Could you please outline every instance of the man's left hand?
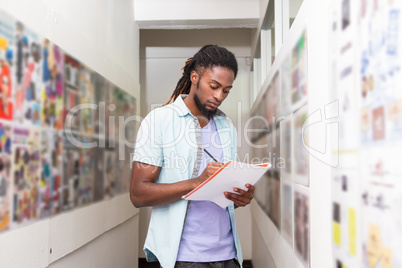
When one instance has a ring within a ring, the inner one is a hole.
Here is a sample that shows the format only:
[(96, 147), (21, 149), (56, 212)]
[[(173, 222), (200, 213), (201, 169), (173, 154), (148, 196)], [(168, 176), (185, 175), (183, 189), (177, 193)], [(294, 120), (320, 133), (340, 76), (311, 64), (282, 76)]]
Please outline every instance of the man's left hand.
[(246, 188), (248, 188), (248, 190), (246, 191), (239, 188), (235, 188), (233, 189), (235, 193), (227, 192), (224, 193), (226, 198), (234, 202), (235, 208), (238, 207), (243, 207), (249, 204), (253, 198), (254, 191), (255, 187), (249, 184), (246, 184)]

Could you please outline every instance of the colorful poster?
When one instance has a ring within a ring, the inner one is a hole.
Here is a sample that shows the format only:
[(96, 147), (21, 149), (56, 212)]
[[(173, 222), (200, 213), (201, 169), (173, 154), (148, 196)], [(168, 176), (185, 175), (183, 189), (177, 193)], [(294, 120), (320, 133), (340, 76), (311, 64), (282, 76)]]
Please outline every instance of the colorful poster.
[(117, 179), (115, 175), (116, 173), (116, 154), (114, 148), (112, 149), (108, 147), (109, 148), (105, 148), (104, 153), (104, 197), (113, 197), (116, 193), (117, 195), (118, 191), (116, 183), (116, 179)]
[(108, 140), (113, 144), (115, 143), (113, 143), (118, 136), (116, 134), (116, 125), (118, 122), (118, 118), (116, 118), (115, 109), (116, 111), (115, 95), (113, 94), (114, 90), (114, 85), (108, 81), (106, 81), (105, 107), (106, 107), (105, 111), (106, 125), (106, 135)]
[(0, 95), (0, 119), (11, 120), (13, 119), (13, 113), (14, 103), (13, 94), (15, 83), (15, 75), (14, 77), (15, 70), (14, 66), (15, 56), (15, 29), (16, 23), (15, 19), (10, 16), (6, 13), (0, 10)]
[(288, 182), (282, 182), (281, 191), (281, 231), (282, 235), (291, 248), (293, 249), (293, 193), (292, 184)]
[[(97, 147), (93, 148), (94, 152), (93, 158), (94, 164), (93, 162), (94, 168), (94, 189), (93, 198), (94, 202), (102, 200), (104, 197), (104, 178), (105, 174), (104, 167), (104, 147), (99, 146), (102, 142), (105, 144), (105, 140), (101, 141), (100, 139), (96, 141), (98, 141), (98, 145)], [(116, 167), (119, 168), (121, 167)]]
[[(63, 120), (65, 124), (64, 127), (76, 131), (80, 131), (80, 110), (72, 110), (75, 106), (80, 104), (80, 90), (79, 86), (80, 76), (80, 63), (72, 57), (65, 55), (64, 70), (64, 99)], [(70, 114), (70, 116), (66, 115)]]
[(40, 198), (41, 202), (40, 213), (40, 217), (42, 218), (59, 213), (61, 210), (62, 183), (63, 169), (63, 161), (62, 157), (63, 147), (63, 142), (61, 133), (56, 131), (42, 130), (41, 152), (42, 166), (42, 174), (40, 184)]
[[(266, 172), (256, 185), (255, 197), (258, 203), (265, 213), (279, 230), (281, 225), (280, 218), (281, 212), (280, 195), (281, 197), (280, 188), (280, 171), (278, 166), (274, 166)], [(274, 145), (275, 140), (279, 135), (279, 129), (264, 135), (254, 142), (255, 149), (252, 156), (251, 163), (257, 163), (268, 162), (273, 163), (276, 153), (274, 152), (279, 152), (279, 145)], [(271, 144), (276, 149), (271, 148)]]
[(40, 180), (41, 176), (41, 155), (40, 151), (41, 135), (40, 131), (34, 128), (27, 128), (14, 126), (13, 131), (13, 161), (12, 169), (14, 174), (13, 193), (13, 221), (20, 224), (38, 219), (40, 215), (40, 209), (42, 205), (40, 200), (41, 184)]
[(293, 179), (295, 183), (300, 184), (305, 186), (309, 186), (309, 154), (306, 148), (309, 146), (309, 139), (308, 128), (304, 128), (304, 124), (308, 117), (308, 106), (306, 105), (294, 113), (293, 125), (293, 129), (294, 137), (293, 135), (294, 157), (294, 175)]
[(277, 126), (274, 125), (278, 122), (277, 119), (279, 112), (279, 104), (280, 106), (279, 99), (280, 85), (279, 72), (276, 72), (269, 87), (265, 96), (265, 116), (269, 124), (274, 124), (273, 128)]
[(136, 99), (121, 89), (118, 89), (119, 94), (114, 96), (116, 96), (116, 113), (118, 116), (118, 124), (119, 128), (116, 146), (116, 161), (117, 168), (120, 173), (117, 177), (120, 190), (120, 192), (128, 192), (130, 187), (131, 173), (131, 160), (130, 153), (133, 151), (136, 137), (136, 124), (137, 122), (133, 116), (137, 115), (136, 114)]
[(280, 122), (280, 136), (281, 134), (280, 140), (281, 144), (280, 148), (281, 156), (284, 162), (284, 166), (281, 170), (281, 179), (288, 181), (292, 181), (293, 177), (293, 160), (292, 156), (293, 150), (293, 126), (292, 128), (293, 122), (293, 113)]
[(60, 131), (63, 127), (64, 122), (63, 111), (64, 102), (63, 98), (64, 94), (64, 53), (59, 47), (48, 40), (44, 38), (43, 43), (43, 78), (44, 87), (42, 93), (43, 102), (42, 111), (42, 126), (52, 128)]
[[(120, 120), (125, 118), (124, 111), (124, 105), (126, 104), (128, 95), (125, 91), (121, 90), (119, 87), (112, 85), (111, 84), (111, 88), (113, 96), (113, 102), (112, 102), (115, 108), (112, 110), (110, 110), (110, 115), (113, 116), (113, 124), (115, 124), (115, 126), (109, 131), (113, 131), (116, 142), (121, 142), (120, 139), (124, 137), (124, 132), (125, 132), (123, 123), (122, 125), (120, 121)], [(111, 132), (108, 133), (112, 136)], [(121, 137), (119, 136), (122, 135)]]
[(269, 188), (267, 189), (269, 192), (269, 199), (268, 201), (269, 213), (268, 215), (279, 231), (281, 227), (280, 224), (282, 223), (280, 222), (281, 210), (281, 194), (279, 173), (278, 170), (271, 170), (271, 171), (270, 175), (268, 179), (269, 183)]
[(104, 138), (106, 134), (106, 105), (105, 101), (106, 87), (106, 83), (105, 78), (104, 78), (100, 75), (96, 73), (94, 75), (94, 92), (95, 104), (97, 105), (97, 109), (95, 110), (94, 117), (94, 131), (99, 137), (103, 137)]
[(361, 41), (360, 60), (359, 94), (360, 108), (361, 173), (362, 219), (362, 259), (363, 267), (397, 267), (402, 266), (402, 259), (398, 252), (402, 246), (401, 241), (402, 231), (400, 227), (402, 222), (400, 210), (402, 203), (402, 184), (400, 180), (402, 173), (399, 166), (400, 153), (402, 146), (402, 94), (400, 89), (402, 85), (401, 61), (402, 57), (402, 16), (402, 3), (398, 1), (382, 1), (380, 4), (372, 0), (360, 4), (360, 28), (359, 33)]
[(332, 193), (333, 199), (338, 202), (342, 202), (346, 204), (356, 206), (360, 201), (358, 197), (359, 189), (359, 174), (357, 169), (355, 168), (338, 167), (337, 169), (333, 171), (332, 176)]
[[(270, 183), (271, 185), (270, 178), (272, 173), (272, 169), (269, 169), (256, 184), (255, 198), (259, 205), (266, 214), (266, 215), (270, 215), (270, 207), (269, 205), (271, 192), (270, 191)], [(250, 163), (260, 163), (269, 161), (267, 158), (267, 148), (263, 145), (268, 143), (268, 136), (266, 135), (259, 139), (254, 142), (254, 148), (252, 156)]]
[(309, 221), (310, 216), (309, 201), (308, 190), (297, 187), (297, 191), (295, 188), (293, 197), (294, 199), (294, 248), (297, 256), (302, 263), (304, 267), (309, 267), (310, 261), (310, 219)]
[(331, 153), (339, 159), (339, 166), (332, 170), (332, 239), (333, 267), (360, 267), (359, 255), (361, 251), (359, 244), (360, 235), (359, 231), (360, 191), (359, 186), (360, 180), (358, 151), (359, 145), (357, 128), (358, 122), (357, 95), (356, 78), (359, 68), (356, 59), (356, 53), (359, 44), (356, 38), (357, 26), (357, 11), (356, 7), (357, 1), (343, 0), (338, 0), (333, 2), (330, 37), (330, 60), (331, 64), (330, 87), (330, 99), (339, 101), (339, 133), (333, 137), (334, 147), (339, 149)]
[(281, 135), (280, 126), (279, 122), (269, 135), (267, 143), (268, 147), (267, 155), (268, 163), (269, 161), (272, 165), (272, 169), (273, 169), (279, 172), (278, 173), (279, 178), (281, 178), (281, 170), (284, 169), (285, 165), (285, 161), (281, 156), (281, 142), (280, 137)]
[[(116, 107), (114, 114), (116, 115), (116, 123), (118, 123), (119, 128), (116, 133), (116, 138), (118, 138), (119, 142), (124, 142), (133, 144), (135, 142), (134, 138), (136, 134), (136, 121), (131, 118), (130, 117), (136, 114), (136, 99), (132, 96), (123, 90), (119, 88), (115, 87), (114, 95)], [(128, 149), (131, 151), (135, 148), (133, 146)]]
[(280, 82), (281, 80), (280, 101), (280, 115), (288, 115), (291, 109), (291, 95), (292, 81), (292, 77), (291, 72), (292, 74), (291, 63), (291, 59), (290, 55), (287, 55), (283, 61), (281, 67), (281, 76)]
[(361, 109), (361, 141), (363, 146), (367, 146), (376, 145), (380, 146), (402, 140), (402, 94), (400, 90), (402, 83), (401, 63), (402, 61), (402, 49), (401, 45), (402, 29), (400, 26), (402, 22), (402, 4), (397, 1), (391, 1), (382, 5), (377, 6), (374, 1), (368, 1), (365, 7), (365, 11), (361, 16), (361, 68), (360, 87)]
[(400, 147), (390, 145), (390, 146), (375, 148), (364, 150), (364, 154), (361, 159), (362, 163), (361, 175), (363, 179), (361, 198), (362, 208), (362, 256), (364, 267), (374, 267), (379, 264), (382, 267), (398, 267), (402, 266), (402, 256), (396, 252), (402, 247), (402, 229), (400, 228), (402, 221), (401, 207), (402, 205), (402, 184), (400, 179), (402, 176), (399, 160), (402, 155)]
[(270, 197), (270, 194), (269, 190), (270, 184), (269, 179), (271, 176), (271, 172), (269, 169), (255, 185), (255, 190), (254, 195), (255, 199), (259, 205), (266, 215), (269, 215), (270, 211), (268, 210), (270, 209), (268, 205)]
[[(79, 83), (80, 93), (80, 104), (95, 104), (94, 85), (94, 73), (87, 67), (81, 64), (80, 69)], [(81, 116), (80, 125), (81, 123), (80, 130), (84, 135), (91, 135), (94, 133), (95, 123), (94, 109), (88, 107), (80, 110), (80, 118)]]
[(16, 22), (15, 56), (15, 63), (16, 75), (14, 95), (15, 104), (14, 111), (14, 120), (21, 124), (35, 125), (40, 126), (41, 122), (41, 113), (42, 95), (41, 95), (44, 85), (42, 77), (43, 67), (43, 59), (41, 41), (40, 43), (41, 38), (38, 34), (32, 31), (21, 22)]
[(12, 150), (12, 128), (10, 124), (4, 122), (0, 122), (0, 232), (5, 230), (9, 228), (11, 219), (11, 193), (12, 179), (11, 172)]
[(61, 193), (62, 194), (61, 199), (62, 210), (68, 210), (74, 208), (78, 206), (78, 191), (80, 171), (80, 163), (82, 156), (82, 152), (81, 148), (76, 146), (72, 143), (74, 140), (80, 142), (80, 137), (76, 135), (72, 138), (64, 134), (63, 137), (63, 181)]
[(123, 193), (129, 192), (130, 188), (131, 181), (132, 165), (130, 155), (130, 153), (126, 153), (125, 158), (126, 159), (121, 159), (117, 158), (117, 167), (120, 171), (120, 183), (121, 187), (120, 188), (120, 192)]
[[(269, 131), (270, 127), (264, 115), (265, 111), (265, 107), (264, 102), (260, 102), (257, 106), (255, 110), (247, 122), (245, 127), (247, 130), (246, 136), (247, 134), (246, 140), (249, 144), (252, 149), (258, 151), (262, 148), (266, 148), (267, 146), (266, 139), (264, 143), (258, 142), (265, 137)], [(260, 152), (265, 156), (265, 150)]]
[(344, 166), (343, 165), (333, 170), (332, 179), (332, 200), (333, 198), (332, 211), (333, 215), (332, 220), (332, 233), (334, 264), (340, 263), (348, 267), (360, 267), (358, 257), (360, 253), (360, 247), (359, 242), (361, 238), (358, 229), (360, 222), (358, 216), (360, 205), (359, 173), (354, 163), (357, 163), (357, 157), (353, 157), (349, 156), (347, 160), (341, 162), (345, 162), (352, 163), (352, 165)]
[(80, 170), (79, 172), (78, 191), (78, 206), (86, 205), (92, 202), (94, 193), (94, 189), (95, 183), (94, 184), (95, 176), (94, 155), (95, 149), (90, 147), (92, 147), (93, 139), (88, 137), (82, 137), (81, 142), (81, 154), (79, 162), (79, 166)]
[(293, 48), (292, 50), (291, 67), (291, 73), (292, 81), (290, 95), (293, 111), (302, 105), (307, 101), (308, 89), (308, 70), (307, 47), (307, 43), (306, 32), (304, 31)]
[(334, 261), (337, 263), (341, 262), (344, 265), (350, 267), (359, 267), (357, 256), (359, 250), (357, 220), (357, 212), (356, 208), (346, 205), (342, 203), (334, 202), (332, 212), (333, 212), (332, 229), (333, 251)]
[(337, 0), (335, 6), (333, 16), (331, 52), (332, 60), (332, 75), (331, 80), (333, 99), (339, 101), (339, 128), (339, 150), (349, 151), (357, 149), (359, 145), (358, 136), (356, 129), (356, 124), (358, 121), (357, 96), (356, 77), (359, 68), (356, 59), (356, 53), (358, 46), (358, 40), (356, 39), (357, 23), (356, 12), (356, 2), (348, 0)]
[(332, 212), (333, 210), (333, 239), (334, 243), (338, 246), (341, 246), (342, 244), (342, 240), (341, 221), (341, 215), (340, 217), (341, 211), (340, 213), (341, 208), (340, 204), (334, 202)]
[(124, 165), (124, 161), (120, 161), (119, 159), (119, 155), (120, 143), (117, 139), (116, 147), (114, 148), (115, 158), (114, 158), (116, 162), (115, 163), (115, 172), (114, 177), (115, 175), (114, 184), (114, 195), (122, 192), (122, 184), (124, 179), (126, 179), (127, 178), (123, 178), (123, 172), (126, 167)]

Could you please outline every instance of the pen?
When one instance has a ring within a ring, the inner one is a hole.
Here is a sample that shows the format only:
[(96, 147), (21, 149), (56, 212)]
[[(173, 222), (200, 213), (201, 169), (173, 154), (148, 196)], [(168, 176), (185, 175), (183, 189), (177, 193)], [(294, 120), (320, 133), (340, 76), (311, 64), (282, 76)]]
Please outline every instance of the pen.
[(216, 162), (219, 162), (207, 151), (204, 147), (204, 151)]

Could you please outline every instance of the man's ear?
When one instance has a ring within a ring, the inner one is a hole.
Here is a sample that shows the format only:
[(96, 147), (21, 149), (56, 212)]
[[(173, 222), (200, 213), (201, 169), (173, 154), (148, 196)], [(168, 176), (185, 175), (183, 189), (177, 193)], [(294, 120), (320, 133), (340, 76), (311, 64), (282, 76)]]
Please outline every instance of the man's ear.
[(192, 84), (196, 85), (198, 83), (199, 79), (199, 74), (195, 71), (193, 70), (190, 75), (190, 77)]

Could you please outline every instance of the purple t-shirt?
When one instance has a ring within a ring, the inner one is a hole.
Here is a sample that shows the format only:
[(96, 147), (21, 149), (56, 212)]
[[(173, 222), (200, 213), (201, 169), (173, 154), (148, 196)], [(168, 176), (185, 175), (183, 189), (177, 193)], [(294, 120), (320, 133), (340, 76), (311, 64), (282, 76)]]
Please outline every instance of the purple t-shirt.
[[(227, 208), (223, 209), (214, 203), (209, 201), (191, 201), (188, 211), (177, 258), (177, 261), (198, 262), (208, 262), (228, 260), (236, 257), (236, 253), (233, 235), (231, 228), (229, 214)], [(221, 142), (216, 127), (215, 123), (212, 119), (201, 131), (202, 146), (207, 150), (219, 161), (223, 161), (223, 152), (221, 146)], [(213, 161), (203, 150), (203, 153), (198, 175), (202, 173), (208, 163)]]

